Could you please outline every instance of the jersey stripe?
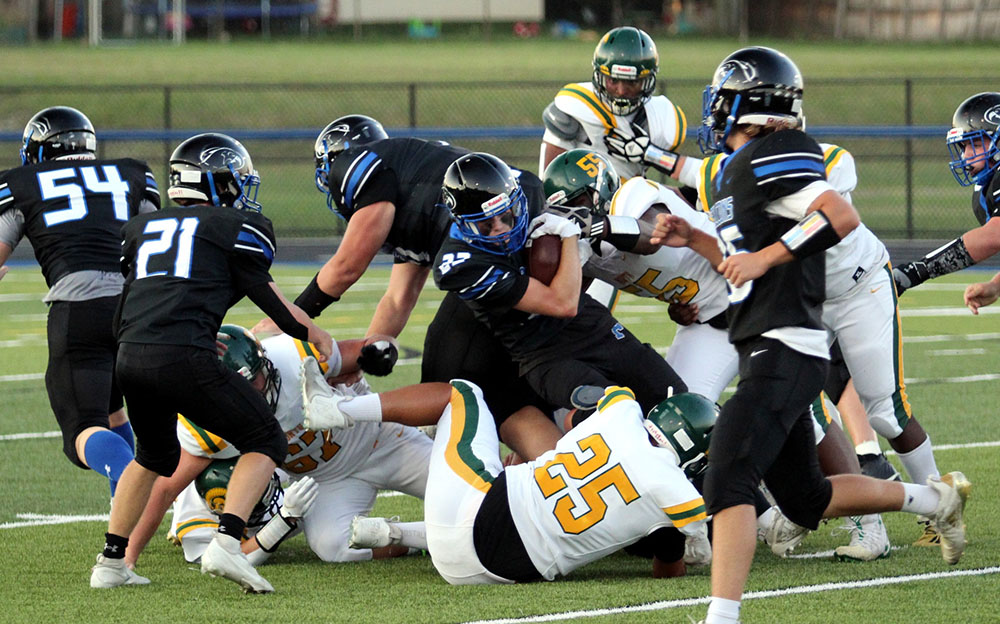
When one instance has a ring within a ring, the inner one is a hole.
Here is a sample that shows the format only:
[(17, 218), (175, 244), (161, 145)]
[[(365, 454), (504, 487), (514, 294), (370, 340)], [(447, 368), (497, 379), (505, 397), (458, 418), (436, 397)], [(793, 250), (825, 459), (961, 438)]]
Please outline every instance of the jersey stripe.
[[(912, 417), (912, 409), (909, 403), (904, 380), (903, 359), (903, 341), (898, 299), (894, 281), (892, 280), (894, 305), (895, 309), (893, 333), (894, 347), (894, 370), (897, 388), (893, 394), (893, 405), (898, 424), (904, 428)], [(883, 268), (892, 279), (892, 267), (891, 262), (886, 264)]]
[(299, 354), (300, 360), (304, 360), (307, 357), (314, 357), (317, 361), (322, 372), (325, 373), (329, 371), (329, 365), (325, 362), (319, 362), (319, 357), (312, 344), (300, 339), (294, 339), (294, 344)]
[(613, 116), (600, 100), (591, 93), (574, 85), (566, 85), (557, 95), (569, 96), (582, 102), (598, 116), (607, 130), (617, 127)]
[(631, 400), (634, 401), (635, 397), (632, 391), (628, 388), (615, 386), (612, 386), (605, 389), (605, 396), (598, 402), (597, 411), (603, 411), (612, 406), (623, 401)]
[(10, 202), (14, 199), (7, 183), (2, 183), (4, 184), (0, 184), (0, 206), (4, 205)]
[(678, 130), (675, 141), (669, 149), (671, 151), (676, 151), (684, 142), (686, 137), (687, 123), (686, 118), (681, 108), (675, 105), (674, 106), (676, 119), (676, 123)]
[(802, 159), (795, 159), (774, 163), (752, 168), (757, 179), (774, 174), (786, 174), (789, 172), (801, 171), (808, 172), (820, 172), (825, 173), (825, 167), (820, 163), (814, 161)]
[(449, 432), (445, 452), (446, 463), (457, 476), (474, 488), (485, 493), (490, 489), (494, 478), (471, 448), (478, 426), (478, 421), (481, 416), (477, 399), (471, 387), (459, 380), (453, 380), (450, 400), (451, 412), (451, 428)]
[(205, 452), (214, 454), (220, 452), (228, 446), (226, 442), (220, 437), (213, 434), (193, 423), (181, 415), (178, 415), (178, 420), (192, 435)]
[(185, 522), (179, 525), (175, 533), (178, 540), (182, 540), (186, 535), (192, 531), (200, 528), (217, 529), (219, 523), (215, 520), (199, 518)]
[(713, 201), (712, 182), (718, 172), (721, 165), (725, 160), (726, 156), (723, 154), (715, 154), (703, 160), (700, 173), (703, 182), (699, 187), (699, 197), (701, 201), (703, 211), (710, 212)]
[(824, 154), (824, 161), (827, 177), (829, 178), (833, 170), (839, 163), (846, 151), (842, 148), (837, 146), (829, 146)]
[(345, 207), (351, 210), (358, 192), (370, 173), (382, 160), (375, 153), (366, 151), (357, 157), (348, 168), (342, 187), (342, 192)]
[(677, 505), (666, 508), (663, 510), (677, 529), (697, 521), (707, 519), (707, 514), (703, 498), (699, 498)]
[(503, 278), (507, 273), (502, 271), (494, 266), (490, 266), (484, 274), (474, 284), (459, 291), (459, 296), (464, 299), (478, 299), (489, 293), (499, 280)]

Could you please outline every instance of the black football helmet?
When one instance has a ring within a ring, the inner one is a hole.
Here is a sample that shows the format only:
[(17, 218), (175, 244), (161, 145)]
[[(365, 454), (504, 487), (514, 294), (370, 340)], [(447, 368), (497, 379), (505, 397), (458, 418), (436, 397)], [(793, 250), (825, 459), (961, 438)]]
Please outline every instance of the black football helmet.
[(747, 47), (730, 54), (716, 69), (712, 83), (705, 88), (703, 95), (703, 120), (698, 132), (698, 143), (704, 153), (725, 152), (725, 142), (734, 126), (740, 124), (770, 125), (780, 121), (800, 127), (805, 126), (802, 111), (803, 83), (800, 71), (791, 59), (779, 51), (764, 47)]
[[(493, 254), (506, 255), (520, 250), (526, 242), (529, 218), (527, 200), (516, 177), (507, 164), (493, 155), (482, 153), (470, 153), (459, 158), (449, 166), (445, 174), (442, 189), (442, 203), (449, 210), (463, 240), (474, 247)], [(501, 221), (510, 229), (496, 235), (492, 233), (495, 217), (501, 217)]]
[[(234, 457), (229, 459), (215, 459), (195, 478), (195, 487), (197, 492), (212, 513), (218, 516), (222, 515), (225, 505), (229, 482), (238, 459)], [(283, 500), (283, 490), (276, 471), (272, 476), (260, 499), (251, 511), (246, 524), (248, 528), (259, 528), (277, 514)]]
[(203, 204), (261, 211), (261, 207), (257, 200), (260, 180), (247, 150), (239, 141), (221, 133), (205, 133), (191, 137), (180, 144), (171, 155), (169, 163), (169, 197), (181, 205)]
[(92, 123), (83, 113), (72, 107), (56, 106), (41, 110), (31, 118), (24, 129), (22, 146), (20, 153), (22, 164), (32, 164), (64, 157), (94, 158), (97, 147), (96, 136)]
[(335, 212), (331, 193), (328, 187), (328, 179), (330, 168), (336, 156), (348, 148), (357, 145), (364, 145), (389, 138), (382, 125), (376, 120), (368, 116), (355, 114), (341, 117), (328, 124), (319, 134), (314, 145), (315, 171), (315, 182), (318, 189), (326, 195), (328, 207)]
[[(1000, 136), (1000, 92), (985, 92), (971, 96), (959, 105), (953, 116), (952, 126), (947, 135), (947, 145), (950, 157), (949, 167), (960, 185), (965, 186), (984, 183), (1000, 165), (1000, 147), (996, 144)], [(971, 144), (973, 149), (969, 157), (965, 155), (966, 147)]]

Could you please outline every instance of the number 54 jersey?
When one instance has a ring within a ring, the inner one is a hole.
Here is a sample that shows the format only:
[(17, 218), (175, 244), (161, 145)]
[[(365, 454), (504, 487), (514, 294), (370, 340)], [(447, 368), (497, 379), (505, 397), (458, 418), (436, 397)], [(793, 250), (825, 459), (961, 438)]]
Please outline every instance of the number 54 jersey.
[(671, 451), (653, 446), (642, 423), (642, 411), (627, 389), (606, 393), (597, 412), (560, 439), (555, 448), (529, 463), (508, 467), (506, 471), (510, 512), (526, 550), (539, 573), (549, 580), (617, 551), (659, 528), (672, 525), (685, 534), (694, 534), (700, 529), (706, 517), (704, 501), (693, 485), (687, 480)]

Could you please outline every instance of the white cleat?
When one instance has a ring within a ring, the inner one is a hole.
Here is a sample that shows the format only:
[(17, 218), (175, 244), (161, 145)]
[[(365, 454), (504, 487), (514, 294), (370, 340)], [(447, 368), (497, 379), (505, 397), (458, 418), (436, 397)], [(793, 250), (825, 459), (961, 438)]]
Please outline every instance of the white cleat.
[(399, 518), (389, 519), (378, 517), (355, 516), (351, 523), (351, 531), (349, 541), (349, 547), (353, 549), (368, 549), (385, 547), (397, 542), (401, 536), (399, 529), (391, 525), (390, 522)]
[(354, 426), (354, 420), (339, 409), (338, 404), (350, 398), (335, 394), (328, 384), (315, 358), (307, 357), (302, 361), (300, 375), (304, 419), (303, 426), (309, 430), (320, 431), (338, 428), (348, 428)]
[(793, 523), (779, 511), (775, 515), (774, 519), (765, 536), (765, 541), (770, 547), (773, 553), (783, 558), (787, 557), (801, 542), (811, 530)]
[(150, 584), (150, 580), (137, 574), (128, 567), (123, 559), (109, 559), (102, 554), (97, 556), (97, 563), (93, 566), (90, 582), (91, 588), (110, 588), (128, 585), (145, 585)]
[(872, 561), (890, 556), (890, 542), (883, 522), (880, 515), (876, 514), (861, 516), (853, 516), (845, 519), (845, 529), (851, 533), (851, 539), (848, 545), (836, 548), (834, 552), (835, 558), (841, 561)]
[(686, 538), (683, 560), (686, 565), (697, 566), (701, 566), (710, 565), (712, 558), (712, 548), (707, 533), (707, 527), (703, 526), (701, 530), (694, 535), (688, 535)]
[(226, 535), (216, 534), (201, 557), (201, 572), (216, 577), (221, 577), (234, 581), (243, 587), (246, 593), (270, 593), (274, 591), (272, 585), (257, 572), (240, 549), (240, 542), (236, 539)]
[(928, 478), (927, 483), (938, 492), (940, 496), (937, 508), (929, 517), (932, 527), (940, 533), (942, 556), (947, 563), (954, 564), (958, 562), (964, 551), (966, 542), (963, 518), (965, 505), (971, 490), (972, 484), (962, 472), (954, 471), (938, 478), (932, 477)]

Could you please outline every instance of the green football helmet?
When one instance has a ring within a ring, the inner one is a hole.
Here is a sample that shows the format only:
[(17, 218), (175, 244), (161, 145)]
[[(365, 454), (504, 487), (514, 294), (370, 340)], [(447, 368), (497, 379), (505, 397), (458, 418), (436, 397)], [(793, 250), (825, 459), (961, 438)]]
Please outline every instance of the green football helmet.
[[(592, 83), (596, 93), (615, 115), (626, 115), (635, 111), (653, 96), (659, 64), (656, 46), (647, 33), (634, 27), (620, 27), (611, 30), (603, 36), (594, 52)], [(607, 91), (605, 81), (608, 78), (619, 80), (639, 81), (641, 85), (641, 92), (633, 97), (614, 96)]]
[[(213, 514), (221, 516), (224, 508), (229, 481), (239, 458), (213, 460), (198, 476), (195, 480), (195, 487), (198, 494), (204, 501)], [(272, 476), (260, 500), (255, 506), (247, 520), (247, 528), (255, 528), (262, 526), (277, 513), (283, 499), (283, 490), (276, 471)]]
[(704, 471), (707, 466), (707, 454), (709, 449), (710, 437), (719, 413), (719, 406), (703, 396), (693, 393), (681, 393), (667, 398), (650, 411), (644, 423), (645, 428), (658, 446), (672, 450), (678, 459), (678, 463), (690, 480)]
[(227, 324), (221, 326), (219, 333), (230, 337), (221, 341), (229, 347), (221, 358), (224, 365), (228, 368), (238, 373), (252, 383), (259, 373), (264, 374), (264, 386), (261, 391), (273, 413), (276, 408), (281, 385), (281, 378), (270, 359), (266, 355), (263, 346), (250, 331), (238, 325)]
[(608, 215), (612, 198), (620, 186), (619, 178), (608, 158), (603, 155), (587, 149), (574, 149), (563, 153), (552, 160), (546, 168), (542, 177), (544, 193), (549, 204), (573, 206), (588, 206), (594, 215)]

